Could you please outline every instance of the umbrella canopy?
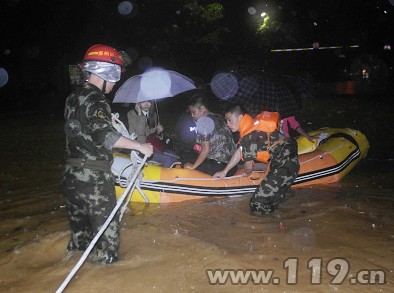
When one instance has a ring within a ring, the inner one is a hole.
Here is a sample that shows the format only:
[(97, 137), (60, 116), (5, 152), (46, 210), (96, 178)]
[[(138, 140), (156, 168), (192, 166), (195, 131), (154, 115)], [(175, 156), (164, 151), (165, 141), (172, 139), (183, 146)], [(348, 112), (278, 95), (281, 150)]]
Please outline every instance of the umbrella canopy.
[(120, 87), (115, 94), (113, 103), (134, 103), (165, 98), (174, 96), (180, 93), (194, 89), (196, 89), (194, 82), (189, 78), (177, 72), (158, 68), (154, 68), (143, 72), (142, 74), (133, 76), (126, 80)]
[(239, 87), (238, 81), (236, 76), (231, 72), (227, 73), (219, 73), (214, 76), (211, 82), (211, 89), (215, 96), (219, 97), (221, 99), (226, 100), (230, 98), (235, 96), (238, 91)]
[(313, 97), (315, 90), (314, 84), (305, 79), (298, 76), (297, 77), (288, 75), (283, 75), (283, 79), (287, 86), (292, 92), (294, 94), (298, 95), (299, 98), (308, 98)]
[(282, 76), (269, 73), (257, 73), (233, 70), (225, 73), (221, 73), (220, 78), (213, 78), (211, 82), (211, 87), (216, 97), (234, 103), (238, 103), (243, 105), (248, 110), (250, 114), (255, 116), (264, 110), (278, 112), (282, 118), (294, 115), (300, 112), (300, 108), (292, 92), (286, 84)]

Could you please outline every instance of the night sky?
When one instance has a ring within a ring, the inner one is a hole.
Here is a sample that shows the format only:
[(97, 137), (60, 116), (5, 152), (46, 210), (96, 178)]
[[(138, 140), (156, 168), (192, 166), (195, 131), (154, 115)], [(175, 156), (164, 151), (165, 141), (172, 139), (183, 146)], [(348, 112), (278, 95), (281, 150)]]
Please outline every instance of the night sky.
[[(323, 1), (313, 0), (243, 1), (195, 1), (196, 4), (204, 6), (215, 2), (223, 4), (223, 17), (214, 24), (203, 22), (191, 12), (184, 9), (184, 5), (194, 1), (180, 0), (134, 0), (134, 11), (128, 15), (121, 15), (118, 11), (118, 6), (121, 1), (99, 0), (50, 0), (2, 0), (0, 4), (1, 37), (0, 66), (9, 71), (9, 82), (6, 87), (18, 87), (20, 96), (25, 94), (38, 95), (42, 92), (55, 91), (67, 91), (67, 65), (78, 63), (89, 46), (95, 43), (104, 43), (125, 51), (135, 59), (129, 73), (137, 72), (138, 60), (143, 57), (150, 57), (154, 65), (160, 65), (192, 75), (209, 77), (220, 63), (219, 59), (266, 57), (270, 49), (311, 47), (313, 42), (319, 42), (320, 46), (353, 45), (360, 45), (360, 51), (381, 56), (387, 62), (392, 62), (392, 51), (383, 50), (385, 45), (393, 45), (394, 9), (394, 0), (348, 1), (337, 0)], [(276, 23), (268, 41), (257, 41), (256, 32), (256, 20), (262, 11), (266, 11)], [(222, 29), (220, 43), (212, 46), (196, 42), (218, 28)], [(1, 95), (9, 95), (11, 90), (4, 87), (0, 90)], [(171, 31), (174, 27), (181, 31), (178, 35)], [(251, 15), (251, 8), (255, 9), (256, 13)]]

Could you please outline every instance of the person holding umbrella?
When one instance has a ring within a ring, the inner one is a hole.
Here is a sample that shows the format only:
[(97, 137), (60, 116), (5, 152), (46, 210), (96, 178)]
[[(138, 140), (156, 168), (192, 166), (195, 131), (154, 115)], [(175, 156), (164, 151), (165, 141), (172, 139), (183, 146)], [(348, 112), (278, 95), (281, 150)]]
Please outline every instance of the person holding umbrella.
[(136, 133), (138, 137), (135, 139), (141, 143), (149, 142), (153, 144), (154, 150), (153, 156), (151, 160), (158, 163), (167, 168), (169, 168), (177, 161), (177, 157), (176, 153), (168, 149), (164, 150), (163, 133), (164, 128), (158, 119), (158, 115), (155, 111), (151, 100), (147, 100), (145, 101), (137, 102), (134, 109), (128, 111), (127, 116), (129, 128), (129, 133)]
[[(62, 187), (67, 206), (71, 231), (71, 238), (68, 244), (68, 251), (85, 251), (116, 205), (116, 200), (114, 182), (111, 171), (112, 155), (112, 148), (122, 148), (136, 150), (147, 156), (151, 156), (153, 152), (152, 144), (143, 144), (125, 137), (116, 131), (111, 122), (111, 110), (105, 95), (109, 93), (120, 79), (123, 62), (118, 51), (107, 45), (98, 44), (90, 47), (86, 52), (81, 67), (87, 80), (82, 87), (75, 90), (66, 99), (64, 116), (65, 120), (66, 148), (65, 154), (66, 162), (62, 183)], [(119, 217), (116, 215), (96, 244), (92, 259), (102, 264), (108, 264), (117, 261), (119, 244)]]
[(152, 67), (140, 74), (132, 76), (121, 85), (114, 96), (113, 103), (130, 103), (135, 104), (135, 109), (130, 110), (127, 115), (130, 133), (137, 133), (137, 141), (144, 142), (149, 139), (153, 141), (155, 151), (152, 160), (160, 163), (165, 167), (170, 167), (177, 161), (178, 157), (171, 149), (164, 147), (160, 140), (156, 138), (162, 134), (164, 128), (159, 122), (159, 113), (156, 106), (154, 109), (152, 101), (175, 96), (186, 91), (197, 89), (194, 83), (189, 77), (172, 70), (168, 70), (158, 67)]
[(250, 200), (250, 208), (253, 213), (260, 214), (270, 214), (277, 208), (280, 202), (286, 195), (287, 191), (293, 183), (297, 176), (300, 168), (297, 152), (297, 146), (294, 140), (290, 138), (286, 138), (280, 131), (266, 132), (257, 126), (260, 122), (248, 115), (242, 106), (238, 104), (234, 104), (229, 106), (225, 113), (225, 117), (227, 125), (232, 132), (240, 131), (240, 138), (237, 149), (225, 168), (221, 171), (215, 173), (213, 177), (221, 179), (225, 177), (229, 170), (231, 170), (240, 160), (244, 160), (244, 170), (246, 175), (251, 174), (255, 161), (269, 163), (268, 172), (257, 188)]

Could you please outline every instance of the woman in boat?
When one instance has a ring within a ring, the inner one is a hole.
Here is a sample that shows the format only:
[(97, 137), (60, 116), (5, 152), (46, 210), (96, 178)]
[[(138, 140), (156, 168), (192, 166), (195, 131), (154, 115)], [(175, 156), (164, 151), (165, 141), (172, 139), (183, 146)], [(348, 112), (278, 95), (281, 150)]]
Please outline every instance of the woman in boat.
[(134, 109), (130, 110), (127, 114), (129, 129), (129, 133), (136, 133), (137, 137), (136, 140), (141, 143), (150, 142), (154, 147), (154, 151), (152, 159), (150, 160), (158, 163), (167, 168), (171, 167), (177, 160), (177, 156), (175, 152), (168, 149), (164, 149), (163, 134), (164, 127), (159, 123), (157, 114), (154, 109), (151, 99), (143, 102), (136, 103)]
[[(197, 134), (196, 139), (198, 155), (197, 159), (193, 162), (189, 162), (184, 165), (184, 168), (189, 169), (196, 169), (207, 174), (212, 175), (225, 167), (236, 149), (232, 134), (226, 125), (226, 123), (222, 116), (210, 112), (208, 98), (200, 94), (195, 94), (190, 100), (188, 108), (194, 120), (196, 120), (196, 124)], [(234, 175), (238, 167), (234, 166), (228, 170), (228, 176)]]
[(217, 178), (224, 178), (229, 170), (235, 166), (240, 160), (244, 160), (244, 169), (246, 174), (249, 175), (253, 169), (254, 162), (257, 161), (269, 164), (269, 170), (266, 176), (257, 188), (250, 200), (250, 208), (252, 212), (259, 214), (270, 214), (277, 208), (281, 200), (286, 196), (286, 192), (293, 183), (297, 176), (300, 167), (297, 152), (297, 145), (294, 139), (286, 138), (280, 131), (266, 132), (264, 126), (265, 123), (256, 123), (256, 120), (247, 114), (241, 105), (231, 105), (225, 113), (225, 119), (229, 128), (232, 132), (240, 131), (240, 138), (237, 149), (234, 153), (231, 159), (223, 170), (212, 175)]

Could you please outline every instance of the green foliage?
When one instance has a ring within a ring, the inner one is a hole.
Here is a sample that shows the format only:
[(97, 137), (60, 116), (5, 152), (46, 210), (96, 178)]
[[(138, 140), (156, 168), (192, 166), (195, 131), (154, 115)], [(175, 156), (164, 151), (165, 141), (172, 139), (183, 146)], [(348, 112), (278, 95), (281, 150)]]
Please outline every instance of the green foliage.
[(224, 33), (229, 31), (225, 28), (218, 28), (206, 34), (198, 39), (198, 42), (202, 44), (206, 44), (210, 45), (212, 50), (217, 50), (221, 46), (225, 43), (224, 42), (221, 36)]
[(206, 20), (208, 22), (213, 22), (223, 18), (223, 7), (221, 4), (217, 3), (212, 3), (214, 4), (208, 4), (206, 8), (203, 12), (203, 16)]
[(209, 23), (211, 23), (223, 18), (223, 5), (222, 5), (218, 3), (214, 3), (205, 5), (200, 5), (194, 2), (189, 2), (183, 5), (183, 9), (189, 13), (193, 16), (197, 16), (201, 18), (201, 21)]

